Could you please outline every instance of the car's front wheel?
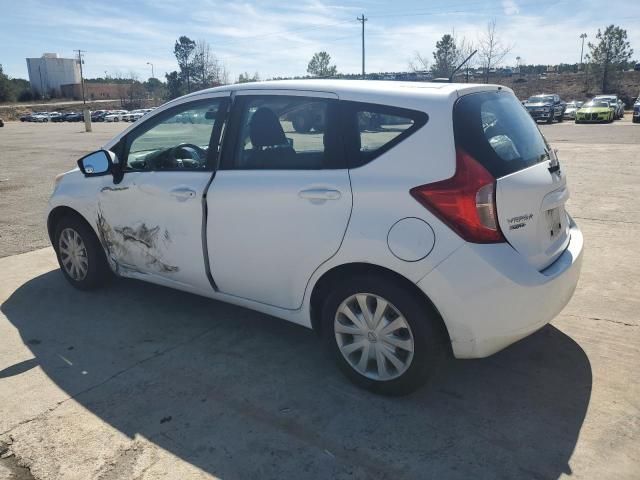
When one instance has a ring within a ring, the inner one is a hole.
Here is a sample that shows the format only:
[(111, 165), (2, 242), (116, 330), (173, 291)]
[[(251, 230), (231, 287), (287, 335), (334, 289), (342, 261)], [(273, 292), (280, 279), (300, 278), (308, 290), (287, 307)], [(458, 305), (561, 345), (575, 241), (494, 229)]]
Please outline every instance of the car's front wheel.
[(439, 326), (439, 319), (419, 296), (408, 290), (391, 278), (370, 276), (359, 276), (345, 279), (337, 284), (325, 300), (323, 311), (323, 335), (341, 370), (357, 385), (377, 393), (399, 395), (410, 393), (425, 383), (445, 351), (445, 340)]
[(96, 235), (88, 224), (76, 216), (66, 216), (57, 223), (54, 236), (54, 246), (60, 268), (64, 275), (71, 285), (82, 290), (91, 290), (100, 286), (110, 277), (110, 270), (103, 250)]

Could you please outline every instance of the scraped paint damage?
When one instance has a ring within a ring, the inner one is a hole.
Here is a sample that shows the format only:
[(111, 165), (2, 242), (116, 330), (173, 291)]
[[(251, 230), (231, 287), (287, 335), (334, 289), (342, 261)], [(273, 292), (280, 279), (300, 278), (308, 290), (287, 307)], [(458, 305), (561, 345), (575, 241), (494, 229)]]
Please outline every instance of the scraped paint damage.
[(171, 241), (169, 233), (166, 228), (160, 236), (161, 227), (157, 226), (150, 228), (144, 223), (137, 224), (133, 226), (124, 226), (112, 227), (106, 220), (100, 209), (97, 216), (97, 224), (100, 240), (107, 252), (112, 265), (117, 272), (122, 272), (122, 270), (139, 271), (133, 266), (142, 264), (151, 269), (163, 273), (179, 272), (179, 267), (163, 262), (163, 252)]

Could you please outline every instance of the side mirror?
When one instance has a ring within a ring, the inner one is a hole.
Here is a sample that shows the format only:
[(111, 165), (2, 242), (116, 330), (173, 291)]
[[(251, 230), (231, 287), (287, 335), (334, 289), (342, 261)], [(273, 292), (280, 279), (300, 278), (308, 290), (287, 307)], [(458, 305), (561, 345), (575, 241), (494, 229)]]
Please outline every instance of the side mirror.
[(85, 156), (78, 160), (78, 166), (81, 171), (86, 177), (93, 176), (99, 176), (108, 174), (112, 172), (113, 162), (111, 153), (105, 150), (99, 150)]

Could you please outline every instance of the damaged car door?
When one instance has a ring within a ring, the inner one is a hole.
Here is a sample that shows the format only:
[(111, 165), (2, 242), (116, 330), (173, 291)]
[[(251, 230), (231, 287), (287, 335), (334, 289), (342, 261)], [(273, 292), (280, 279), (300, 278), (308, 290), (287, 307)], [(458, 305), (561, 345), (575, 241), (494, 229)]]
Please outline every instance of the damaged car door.
[(122, 171), (120, 177), (106, 177), (98, 199), (98, 227), (100, 236), (112, 262), (121, 275), (139, 278), (193, 291), (210, 292), (202, 240), (203, 216), (203, 195), (215, 169), (222, 126), (225, 120), (229, 99), (228, 91), (225, 95), (187, 102), (154, 115), (125, 136), (119, 160)]

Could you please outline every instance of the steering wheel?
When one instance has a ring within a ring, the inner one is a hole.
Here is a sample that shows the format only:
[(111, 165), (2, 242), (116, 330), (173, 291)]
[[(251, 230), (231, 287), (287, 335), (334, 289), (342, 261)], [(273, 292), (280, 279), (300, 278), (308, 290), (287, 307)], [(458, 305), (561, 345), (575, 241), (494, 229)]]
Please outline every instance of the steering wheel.
[[(207, 151), (204, 149), (194, 144), (188, 143), (183, 143), (171, 148), (167, 153), (167, 159), (171, 162), (175, 162), (175, 168), (185, 168), (185, 160), (188, 166), (195, 168), (204, 166), (204, 161), (207, 155)], [(177, 156), (182, 152), (186, 152), (191, 158), (186, 159)]]

